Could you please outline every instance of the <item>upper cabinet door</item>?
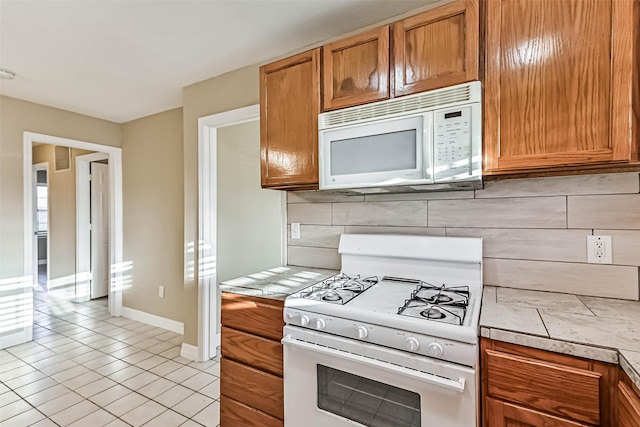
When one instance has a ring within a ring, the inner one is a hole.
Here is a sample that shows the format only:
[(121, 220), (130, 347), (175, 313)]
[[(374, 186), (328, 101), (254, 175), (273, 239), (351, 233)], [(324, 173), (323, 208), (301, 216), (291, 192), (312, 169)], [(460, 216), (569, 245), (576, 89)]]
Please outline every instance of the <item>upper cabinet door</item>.
[(394, 92), (396, 96), (405, 95), (466, 82), (478, 79), (479, 39), (478, 0), (462, 0), (405, 19), (393, 24), (394, 59), (395, 69), (395, 85)]
[(529, 171), (539, 168), (589, 164), (630, 160), (632, 138), (633, 0), (486, 0), (486, 72), (484, 90), (485, 168), (488, 172)]
[(318, 115), (320, 111), (320, 47), (261, 67), (260, 71), (261, 183), (263, 187), (286, 188), (317, 188), (318, 180)]
[(323, 47), (323, 73), (324, 85), (323, 98), (325, 111), (357, 105), (389, 98), (389, 26), (385, 26), (349, 38), (331, 43)]

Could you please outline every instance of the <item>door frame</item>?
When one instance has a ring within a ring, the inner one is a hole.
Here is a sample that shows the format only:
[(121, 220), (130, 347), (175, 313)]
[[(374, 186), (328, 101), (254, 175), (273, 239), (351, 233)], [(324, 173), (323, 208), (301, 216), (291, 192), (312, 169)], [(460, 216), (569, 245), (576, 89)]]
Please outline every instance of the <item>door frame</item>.
[(90, 226), (91, 222), (90, 211), (90, 162), (109, 159), (109, 155), (101, 152), (78, 156), (75, 158), (76, 166), (76, 271), (76, 301), (81, 302), (90, 300), (90, 293), (92, 277), (91, 262), (91, 233)]
[[(123, 262), (122, 171), (122, 148), (25, 131), (23, 135), (23, 176), (24, 210), (23, 224), (24, 230), (24, 263), (23, 268), (24, 276), (31, 281), (33, 276), (33, 241), (32, 237), (33, 229), (32, 169), (32, 147), (34, 142), (49, 144), (100, 152), (107, 154), (109, 163), (109, 185), (112, 190), (109, 195), (110, 201), (110, 262), (111, 269), (108, 306), (110, 314), (114, 316), (120, 316), (122, 311), (122, 289), (126, 271), (129, 267)], [(33, 338), (30, 334), (28, 341)], [(32, 291), (31, 287), (28, 291)]]
[[(217, 233), (217, 128), (225, 127), (260, 120), (260, 106), (259, 104), (198, 118), (198, 239), (199, 243), (197, 252), (198, 260), (197, 278), (198, 284), (198, 306), (197, 361), (204, 361), (216, 356), (216, 348), (220, 345), (221, 337), (216, 331), (218, 327), (217, 323), (220, 316), (217, 309), (220, 296), (217, 285), (216, 253)], [(286, 196), (283, 191), (282, 246), (281, 260), (284, 265), (287, 259), (286, 232)], [(183, 353), (187, 353), (185, 349), (183, 344)]]
[[(47, 177), (47, 188), (49, 188), (50, 177), (49, 170), (49, 166), (48, 162), (40, 162), (42, 163), (32, 164), (32, 191), (33, 196), (32, 203), (36, 203), (37, 193), (36, 195), (37, 179), (37, 171), (43, 170), (46, 171)], [(38, 231), (32, 230), (34, 238), (34, 246), (35, 248), (32, 254), (33, 256), (33, 266), (34, 270), (33, 281), (34, 286), (39, 286), (39, 269), (38, 248), (37, 244), (38, 238), (35, 233)], [(49, 234), (50, 230), (49, 217), (49, 195), (47, 191), (47, 205), (48, 203), (47, 212), (47, 264), (47, 294), (49, 290), (48, 284), (50, 269), (49, 255), (50, 251), (50, 241)], [(35, 217), (36, 209), (32, 211), (34, 218), (33, 220), (34, 226), (36, 221)]]

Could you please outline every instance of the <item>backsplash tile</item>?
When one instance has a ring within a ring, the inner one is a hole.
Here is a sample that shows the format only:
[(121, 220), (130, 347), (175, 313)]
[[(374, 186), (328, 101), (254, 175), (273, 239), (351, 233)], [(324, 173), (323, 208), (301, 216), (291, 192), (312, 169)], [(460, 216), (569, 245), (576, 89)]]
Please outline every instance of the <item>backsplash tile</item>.
[(590, 228), (633, 229), (640, 230), (640, 194), (628, 195), (573, 196), (568, 196), (568, 223), (570, 228)]
[(335, 203), (333, 209), (333, 225), (376, 225), (399, 226), (427, 226), (427, 201), (397, 201), (395, 202), (368, 202), (346, 203)]
[(565, 195), (623, 194), (640, 192), (640, 181), (637, 173), (623, 173), (619, 174), (604, 174), (538, 178), (504, 180), (500, 181), (492, 181), (485, 183), (484, 189), (475, 191), (475, 198), (524, 197)]
[(592, 230), (546, 229), (504, 229), (482, 228), (446, 228), (446, 236), (457, 237), (483, 237), (483, 253), (484, 257), (496, 258), (569, 262), (587, 263), (586, 236), (592, 234)]
[(536, 197), (531, 198), (478, 199), (460, 200), (439, 200), (429, 201), (429, 226), (436, 227), (466, 227), (499, 228), (566, 228), (566, 197)]
[(292, 223), (311, 224), (332, 225), (332, 203), (305, 203), (303, 204), (289, 204), (287, 210), (288, 214), (287, 219), (288, 224)]
[[(340, 258), (337, 249), (340, 233), (376, 233), (471, 237), (483, 237), (485, 284), (508, 288), (542, 290), (612, 298), (639, 299), (640, 233), (640, 173), (635, 173), (610, 174), (489, 181), (483, 190), (435, 193), (353, 196), (323, 192), (288, 192), (288, 223), (301, 222), (301, 239), (288, 239), (289, 264), (301, 266), (340, 269)], [(612, 235), (614, 265), (586, 264), (586, 235)]]
[(488, 285), (515, 288), (570, 293), (581, 295), (638, 300), (638, 267), (595, 264), (572, 263), (537, 261), (485, 258), (483, 266), (484, 270), (484, 284)]

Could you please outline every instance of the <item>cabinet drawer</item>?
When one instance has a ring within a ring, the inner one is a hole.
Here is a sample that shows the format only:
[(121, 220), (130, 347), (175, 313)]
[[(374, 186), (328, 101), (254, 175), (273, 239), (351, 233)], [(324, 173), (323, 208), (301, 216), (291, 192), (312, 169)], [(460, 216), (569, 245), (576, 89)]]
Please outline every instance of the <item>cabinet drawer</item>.
[(283, 402), (283, 379), (274, 375), (252, 368), (230, 360), (223, 357), (221, 360), (221, 394), (253, 407), (279, 419), (283, 419), (284, 415)]
[(270, 416), (262, 412), (245, 405), (226, 396), (222, 395), (220, 399), (220, 427), (283, 427), (284, 424), (282, 420)]
[(522, 404), (528, 407), (575, 420), (600, 425), (600, 373), (499, 352), (486, 349), (485, 354), (487, 373), (487, 388), (489, 396), (504, 400)]
[(228, 327), (279, 341), (282, 339), (282, 331), (284, 326), (283, 313), (283, 301), (273, 300), (223, 292), (222, 297), (221, 317), (222, 325)]
[(222, 339), (221, 348), (222, 356), (271, 373), (279, 376), (283, 376), (283, 350), (282, 345), (279, 341), (275, 341), (232, 329), (223, 326), (221, 330)]

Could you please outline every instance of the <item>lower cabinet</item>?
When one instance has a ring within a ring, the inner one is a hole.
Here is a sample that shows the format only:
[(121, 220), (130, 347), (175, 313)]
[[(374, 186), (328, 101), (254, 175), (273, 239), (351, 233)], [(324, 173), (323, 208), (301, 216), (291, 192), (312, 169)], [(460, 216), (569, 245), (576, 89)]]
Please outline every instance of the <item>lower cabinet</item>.
[(615, 395), (613, 391), (618, 375), (618, 366), (486, 339), (482, 339), (481, 347), (483, 419), (485, 427), (519, 427), (614, 426), (615, 414), (613, 410)]
[(221, 427), (283, 427), (284, 416), (282, 346), (280, 342), (284, 325), (283, 316), (283, 301), (248, 296), (223, 292), (221, 312), (222, 328), (220, 389), (221, 393), (220, 406)]
[(616, 406), (616, 427), (636, 427), (640, 426), (640, 389), (633, 384), (624, 372), (621, 369), (620, 376), (620, 380), (617, 385)]

